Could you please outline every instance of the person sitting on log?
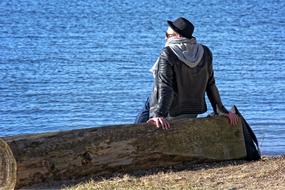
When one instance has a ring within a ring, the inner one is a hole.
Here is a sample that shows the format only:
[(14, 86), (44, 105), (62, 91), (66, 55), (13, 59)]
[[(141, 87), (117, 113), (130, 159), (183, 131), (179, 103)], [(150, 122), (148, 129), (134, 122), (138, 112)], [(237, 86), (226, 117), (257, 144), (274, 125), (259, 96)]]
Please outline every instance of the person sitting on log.
[(210, 50), (207, 46), (197, 43), (196, 38), (192, 35), (194, 30), (194, 26), (191, 22), (181, 16), (174, 21), (167, 21), (169, 27), (168, 28), (166, 34), (166, 45), (162, 50), (159, 57), (153, 66), (151, 70), (154, 76), (154, 83), (151, 95), (147, 100), (143, 109), (137, 116), (135, 123), (145, 123), (145, 122), (156, 125), (157, 128), (170, 129), (169, 119), (180, 118), (196, 118), (198, 114), (206, 112), (207, 108), (205, 100), (205, 92), (207, 95), (216, 114), (218, 110), (228, 117), (231, 124), (234, 125), (238, 123), (238, 115), (228, 111), (223, 105), (215, 81), (212, 60), (212, 54)]

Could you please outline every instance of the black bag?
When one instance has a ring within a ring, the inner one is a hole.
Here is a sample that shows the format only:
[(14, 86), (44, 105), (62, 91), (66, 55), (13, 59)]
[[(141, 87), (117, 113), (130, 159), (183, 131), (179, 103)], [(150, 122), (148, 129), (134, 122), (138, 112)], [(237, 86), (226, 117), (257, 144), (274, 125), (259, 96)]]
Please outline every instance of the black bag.
[(260, 149), (259, 148), (258, 141), (253, 131), (247, 122), (244, 118), (239, 111), (236, 106), (233, 106), (232, 110), (231, 110), (232, 112), (237, 114), (242, 120), (242, 124), (244, 136), (244, 138), (246, 149), (247, 155), (246, 159), (249, 160), (259, 160), (261, 157)]
[[(258, 141), (253, 131), (249, 125), (239, 111), (235, 105), (234, 105), (230, 111), (238, 115), (242, 120), (242, 124), (244, 139), (247, 155), (246, 159), (250, 161), (253, 160), (259, 160), (261, 157), (260, 149), (259, 148)], [(212, 113), (208, 116), (222, 115), (226, 116), (226, 114), (220, 111), (218, 107), (217, 108), (217, 114), (213, 113)]]

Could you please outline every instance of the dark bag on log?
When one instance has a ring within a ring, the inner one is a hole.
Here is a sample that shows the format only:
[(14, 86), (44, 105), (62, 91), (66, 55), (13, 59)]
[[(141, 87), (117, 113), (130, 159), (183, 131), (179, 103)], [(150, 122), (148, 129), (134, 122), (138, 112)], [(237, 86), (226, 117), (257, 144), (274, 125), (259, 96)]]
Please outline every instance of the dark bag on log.
[[(239, 111), (235, 105), (234, 105), (230, 111), (236, 114), (241, 118), (244, 140), (246, 151), (246, 155), (247, 153), (246, 159), (250, 161), (253, 160), (259, 160), (261, 157), (260, 150), (259, 148), (257, 139), (253, 131), (249, 125)], [(218, 115), (222, 115), (226, 116), (226, 114), (220, 111), (218, 107), (217, 108)], [(215, 113), (212, 113), (209, 115), (210, 117), (215, 115)]]
[[(246, 159), (250, 161), (255, 160), (259, 160), (261, 157), (260, 149), (259, 148), (258, 141), (253, 131), (247, 122), (241, 114), (235, 105), (234, 105), (230, 111), (238, 115), (242, 121), (242, 126), (244, 138), (244, 141), (246, 149), (247, 154)], [(218, 106), (217, 109), (218, 115), (224, 115), (225, 117), (225, 114), (219, 110)], [(213, 113), (209, 115), (211, 116), (216, 115)]]
[(233, 112), (237, 114), (242, 120), (243, 134), (244, 132), (244, 139), (246, 148), (247, 156), (247, 160), (259, 160), (261, 157), (258, 141), (253, 131), (247, 122), (244, 118), (239, 111), (236, 106), (233, 106), (232, 111)]

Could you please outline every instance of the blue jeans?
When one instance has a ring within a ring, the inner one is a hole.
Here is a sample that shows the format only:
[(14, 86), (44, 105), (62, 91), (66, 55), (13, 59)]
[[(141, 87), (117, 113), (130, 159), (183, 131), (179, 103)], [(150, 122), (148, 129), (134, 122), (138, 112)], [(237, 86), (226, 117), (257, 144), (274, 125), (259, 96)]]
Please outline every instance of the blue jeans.
[(135, 120), (135, 124), (146, 123), (148, 121), (149, 117), (149, 108), (150, 110), (149, 96), (146, 101), (142, 110), (140, 111)]

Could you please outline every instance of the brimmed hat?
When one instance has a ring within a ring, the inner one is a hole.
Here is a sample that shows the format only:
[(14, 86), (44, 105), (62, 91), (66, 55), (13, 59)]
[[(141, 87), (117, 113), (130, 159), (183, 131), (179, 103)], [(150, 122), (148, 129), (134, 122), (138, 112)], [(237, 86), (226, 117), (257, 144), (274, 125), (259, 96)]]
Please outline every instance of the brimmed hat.
[(182, 17), (177, 18), (174, 22), (173, 20), (173, 22), (169, 20), (167, 22), (170, 27), (176, 32), (182, 36), (190, 39), (194, 37), (192, 36), (194, 29), (194, 25), (189, 21), (186, 19)]

